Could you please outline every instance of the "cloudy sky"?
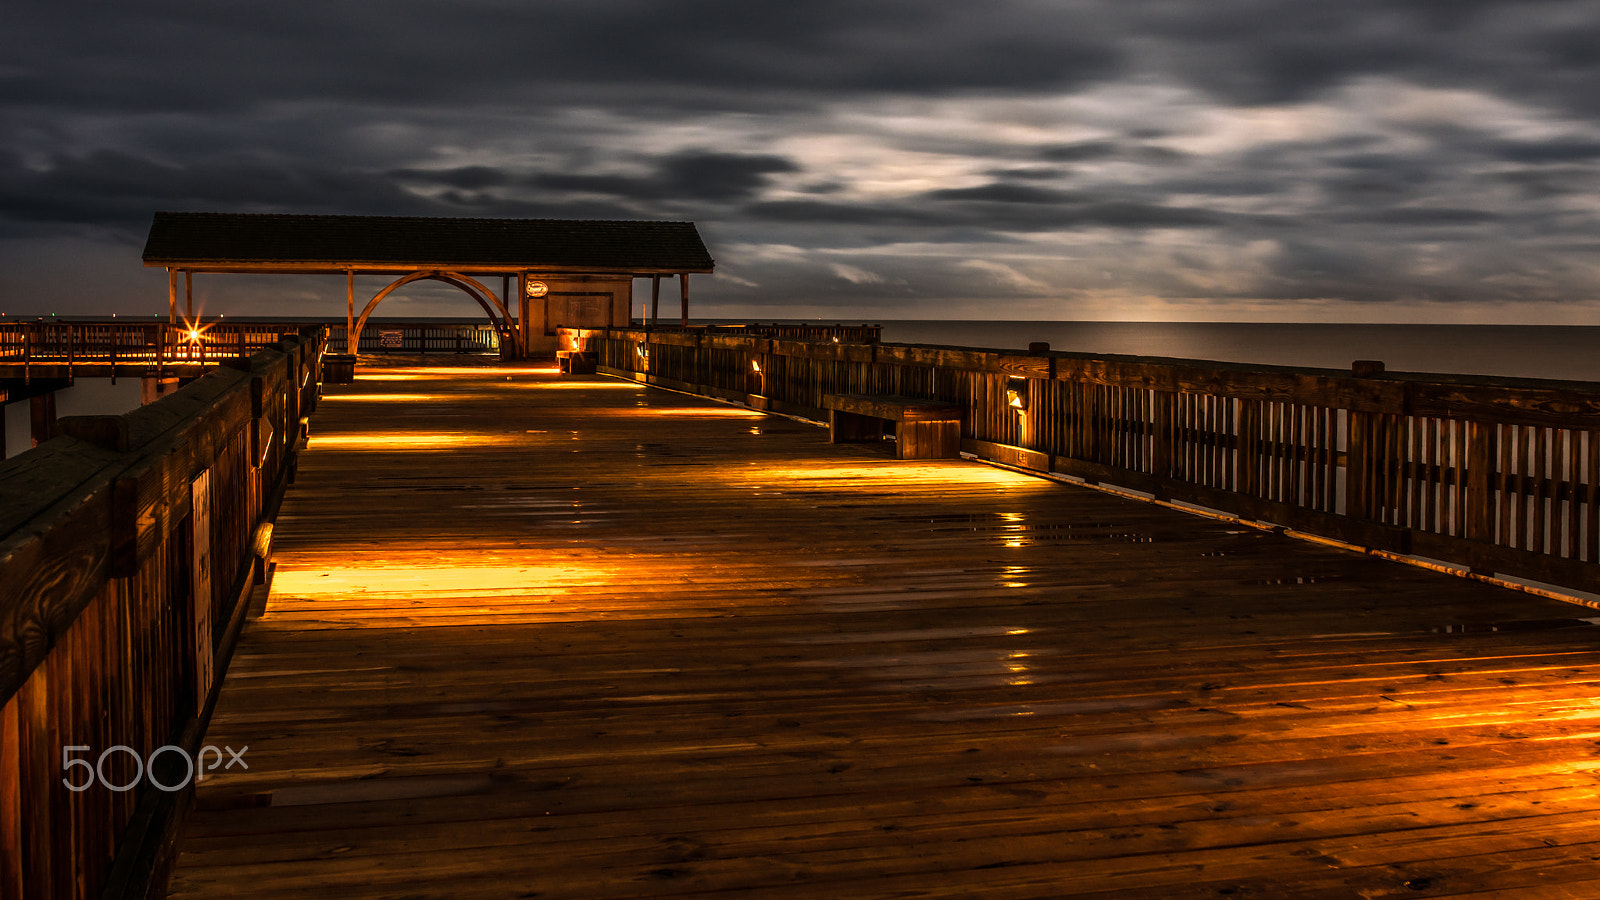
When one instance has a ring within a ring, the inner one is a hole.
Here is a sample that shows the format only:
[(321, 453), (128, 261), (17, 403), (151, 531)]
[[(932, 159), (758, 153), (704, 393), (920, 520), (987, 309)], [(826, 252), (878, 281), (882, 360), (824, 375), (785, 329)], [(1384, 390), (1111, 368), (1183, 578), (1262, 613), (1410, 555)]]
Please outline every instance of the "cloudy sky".
[[(765, 4), (739, 0), (401, 0), (392, 3), (228, 4), (199, 0), (90, 4), (75, 0), (12, 0), (0, 64), (0, 313), (164, 311), (165, 276), (138, 261), (152, 210), (685, 219), (697, 221), (719, 267), (694, 285), (697, 313), (745, 316), (1178, 320), (1600, 322), (1600, 0), (991, 0), (985, 3), (873, 0)], [(208, 312), (342, 314), (342, 278), (200, 276), (195, 289)], [(383, 312), (472, 314), (470, 300), (417, 291)]]

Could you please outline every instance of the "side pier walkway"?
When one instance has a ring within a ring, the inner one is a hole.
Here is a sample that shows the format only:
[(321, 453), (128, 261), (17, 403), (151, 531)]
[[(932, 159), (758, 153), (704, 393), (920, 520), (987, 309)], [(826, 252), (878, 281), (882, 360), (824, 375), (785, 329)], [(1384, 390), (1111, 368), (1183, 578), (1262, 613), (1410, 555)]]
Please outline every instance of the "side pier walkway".
[(1018, 897), (1600, 897), (1600, 629), (1581, 621), (1590, 610), (965, 461), (900, 462), (882, 447), (828, 444), (825, 429), (610, 378), (567, 379), (536, 369), (365, 369), (355, 385), (329, 386), (277, 523), (273, 595), (242, 636), (206, 740), (248, 761), (205, 780), (186, 828), (170, 896), (291, 898)]

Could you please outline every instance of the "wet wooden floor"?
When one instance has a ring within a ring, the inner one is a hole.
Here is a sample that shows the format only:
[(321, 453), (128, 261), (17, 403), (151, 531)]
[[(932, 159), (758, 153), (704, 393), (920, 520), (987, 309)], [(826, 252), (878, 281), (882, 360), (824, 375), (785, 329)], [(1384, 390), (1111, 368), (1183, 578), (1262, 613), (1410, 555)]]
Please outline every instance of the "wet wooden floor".
[(354, 385), (330, 388), (277, 526), (277, 573), (268, 611), (245, 631), (207, 741), (248, 750), (238, 766), (204, 782), (171, 887), (174, 897), (366, 898), (925, 897), (1600, 897), (1600, 629), (1575, 621), (1592, 611), (968, 462), (896, 462), (884, 448), (827, 445), (822, 428), (617, 381), (519, 370), (370, 370)]

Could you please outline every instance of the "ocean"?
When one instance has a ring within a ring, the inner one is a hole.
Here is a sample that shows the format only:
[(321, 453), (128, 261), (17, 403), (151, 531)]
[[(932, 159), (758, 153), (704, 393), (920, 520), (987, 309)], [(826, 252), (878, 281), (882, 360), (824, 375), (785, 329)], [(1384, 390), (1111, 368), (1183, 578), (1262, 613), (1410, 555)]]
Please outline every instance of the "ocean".
[(1600, 326), (1187, 323), (1124, 323), (1120, 322), (883, 320), (883, 341), (1011, 349), (1025, 348), (1030, 342), (1048, 342), (1052, 350), (1345, 369), (1356, 359), (1383, 361), (1389, 371), (1507, 376), (1600, 382)]

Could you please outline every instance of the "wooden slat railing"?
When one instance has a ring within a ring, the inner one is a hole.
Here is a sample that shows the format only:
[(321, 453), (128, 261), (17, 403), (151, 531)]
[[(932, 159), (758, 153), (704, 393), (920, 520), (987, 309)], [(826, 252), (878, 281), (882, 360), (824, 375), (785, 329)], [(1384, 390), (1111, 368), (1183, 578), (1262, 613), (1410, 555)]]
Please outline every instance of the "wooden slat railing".
[[(491, 324), (482, 324), (406, 322), (402, 323), (368, 323), (362, 330), (358, 347), (361, 353), (492, 353), (500, 351), (501, 336)], [(343, 348), (346, 328), (343, 324), (330, 325), (330, 344), (337, 348)], [(385, 336), (398, 334), (398, 344)]]
[(729, 323), (684, 325), (660, 323), (648, 326), (646, 330), (657, 331), (727, 335), (742, 335), (797, 340), (822, 340), (855, 343), (875, 343), (881, 340), (882, 325), (866, 325), (799, 323)]
[[(47, 373), (52, 376), (73, 377), (81, 368), (128, 366), (135, 372), (152, 368), (210, 366), (231, 359), (244, 359), (264, 348), (274, 346), (282, 334), (313, 326), (279, 323), (248, 323), (213, 320), (190, 325), (146, 322), (0, 322), (0, 365), (21, 366), (24, 379)], [(365, 353), (491, 353), (499, 350), (501, 336), (488, 324), (407, 322), (403, 323), (371, 323), (363, 329), (359, 349)], [(333, 346), (343, 347), (344, 325), (329, 326)], [(399, 334), (398, 346), (385, 347), (385, 332)]]
[[(1582, 382), (1396, 373), (1254, 366), (1187, 360), (889, 344), (858, 344), (622, 329), (568, 330), (563, 340), (597, 352), (601, 371), (822, 420), (825, 393), (889, 394), (964, 404), (963, 449), (985, 459), (1125, 487), (1375, 549), (1442, 560), (1485, 574), (1496, 573), (1600, 592), (1600, 385)], [(1026, 412), (1008, 406), (1008, 388), (1027, 395)]]
[[(164, 399), (122, 416), (63, 417), (56, 437), (0, 465), (0, 856), (0, 896), (22, 898), (140, 896), (160, 882), (159, 851), (186, 793), (161, 791), (151, 779), (178, 786), (185, 775), (181, 752), (163, 751), (150, 771), (139, 772), (157, 749), (170, 745), (194, 758), (202, 726), (271, 534), (263, 528), (292, 472), (304, 420), (316, 401), (325, 331), (318, 328), (210, 372)], [(95, 771), (67, 763), (85, 759)]]

